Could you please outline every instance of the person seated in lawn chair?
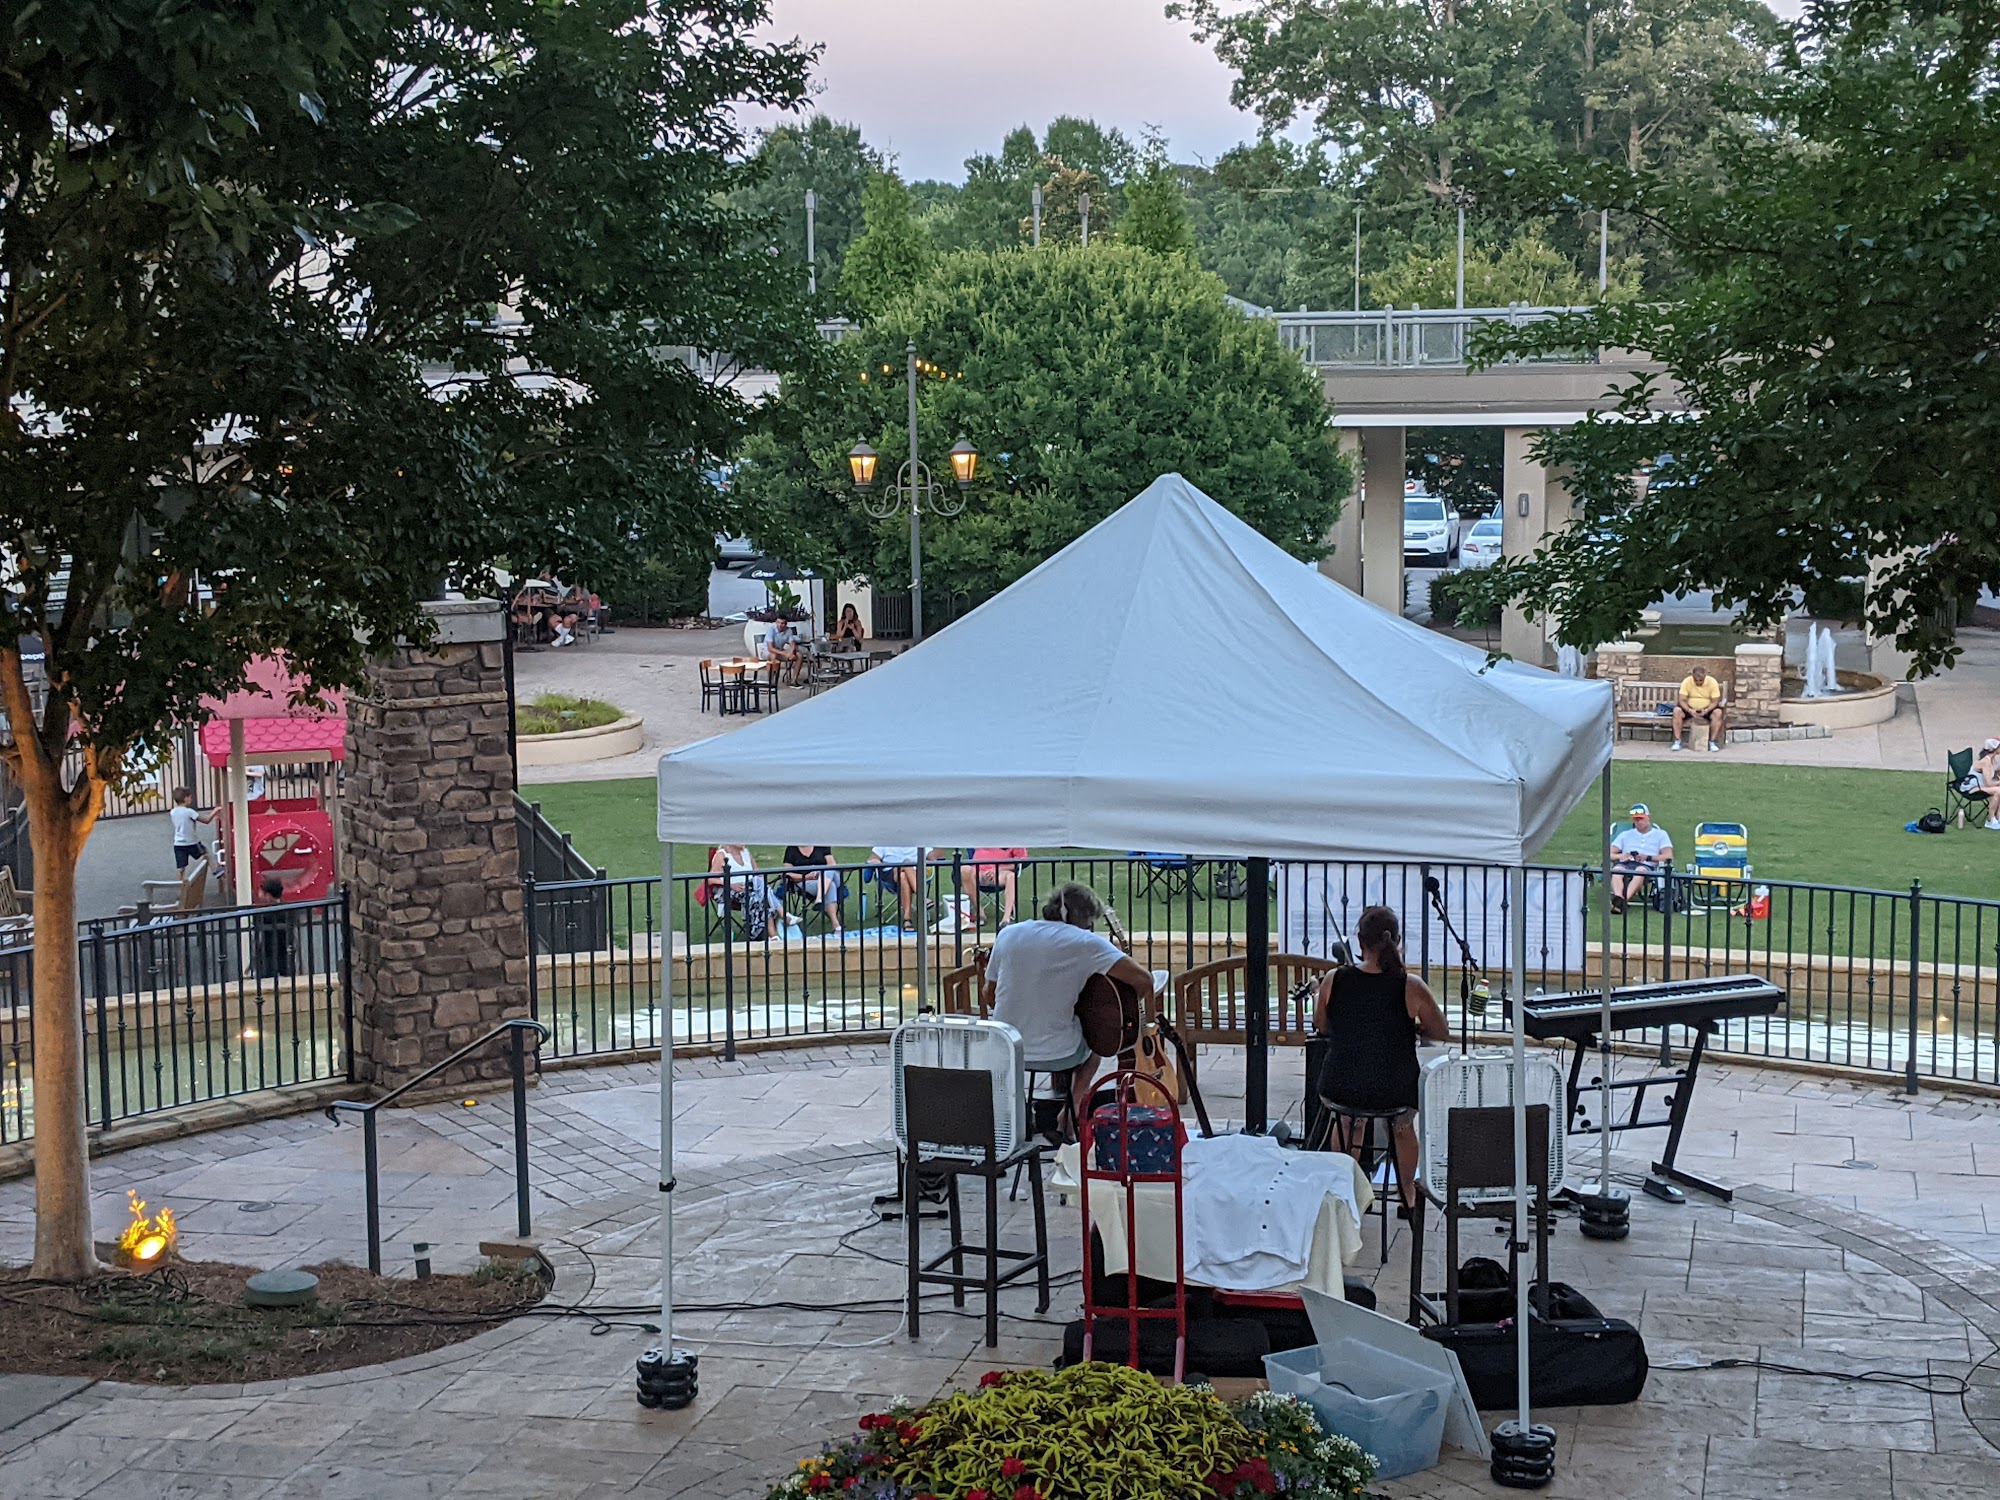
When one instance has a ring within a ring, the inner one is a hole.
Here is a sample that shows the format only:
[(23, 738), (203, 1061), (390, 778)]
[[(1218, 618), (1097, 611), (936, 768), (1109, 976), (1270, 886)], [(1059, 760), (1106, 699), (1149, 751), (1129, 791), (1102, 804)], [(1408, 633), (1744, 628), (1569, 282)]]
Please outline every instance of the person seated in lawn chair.
[(1003, 927), (1015, 921), (1019, 861), (1025, 859), (1028, 851), (1025, 847), (994, 847), (975, 848), (972, 852), (974, 882), (976, 893), (997, 893), (1000, 899), (1000, 911), (998, 925)]
[(1612, 842), (1612, 870), (1609, 881), (1611, 910), (1615, 914), (1623, 913), (1631, 900), (1643, 898), (1649, 878), (1671, 874), (1674, 857), (1672, 842), (1666, 831), (1655, 824), (1646, 803), (1634, 803), (1630, 809), (1631, 826), (1621, 831)]
[(840, 875), (832, 867), (835, 863), (834, 851), (828, 846), (795, 846), (786, 846), (783, 856), (785, 868), (783, 878), (788, 887), (800, 892), (827, 916), (832, 933), (839, 934), (843, 931), (841, 904), (845, 891)]

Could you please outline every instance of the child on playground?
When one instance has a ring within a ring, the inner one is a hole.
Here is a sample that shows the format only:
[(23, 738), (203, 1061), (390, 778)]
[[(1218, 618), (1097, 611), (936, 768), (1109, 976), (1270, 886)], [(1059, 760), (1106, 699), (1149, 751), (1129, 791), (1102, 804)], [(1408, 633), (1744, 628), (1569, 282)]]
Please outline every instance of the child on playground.
[(216, 821), (216, 812), (197, 813), (192, 790), (184, 785), (173, 790), (170, 813), (176, 869), (183, 872), (192, 861), (206, 857), (207, 851), (199, 831), (199, 825)]

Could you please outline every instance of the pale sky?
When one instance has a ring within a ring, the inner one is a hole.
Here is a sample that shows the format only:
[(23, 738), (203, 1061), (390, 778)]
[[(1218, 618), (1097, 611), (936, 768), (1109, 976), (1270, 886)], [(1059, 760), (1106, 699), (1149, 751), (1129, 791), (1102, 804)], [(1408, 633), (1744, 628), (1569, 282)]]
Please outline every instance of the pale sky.
[[(1166, 0), (771, 0), (774, 34), (824, 43), (811, 107), (859, 127), (870, 144), (893, 154), (905, 179), (962, 179), (964, 158), (978, 151), (996, 151), (1006, 131), (1024, 122), (1039, 130), (1058, 114), (1081, 115), (1121, 129), (1136, 142), (1148, 126), (1164, 131), (1175, 159), (1211, 161), (1229, 147), (1256, 136), (1257, 121), (1228, 104), (1234, 75), (1165, 12)], [(1781, 15), (1797, 16), (1803, 0), (1765, 0)], [(755, 118), (763, 125), (784, 117)]]
[(1073, 113), (1122, 130), (1136, 142), (1148, 125), (1164, 130), (1176, 159), (1209, 159), (1256, 134), (1256, 119), (1229, 106), (1233, 74), (1165, 12), (1166, 0), (771, 0), (775, 34), (824, 43), (812, 104), (818, 111), (860, 126), (869, 143), (893, 154), (904, 177), (960, 180), (966, 156), (997, 149), (1006, 131), (1026, 122), (1039, 132), (1054, 116)]

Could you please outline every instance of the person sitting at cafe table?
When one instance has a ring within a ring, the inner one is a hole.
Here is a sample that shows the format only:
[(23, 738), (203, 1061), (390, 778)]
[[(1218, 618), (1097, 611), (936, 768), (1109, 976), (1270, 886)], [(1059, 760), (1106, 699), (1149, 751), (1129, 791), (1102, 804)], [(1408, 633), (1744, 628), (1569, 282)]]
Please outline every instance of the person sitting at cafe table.
[[(1394, 1114), (1391, 1130), (1404, 1194), (1399, 1216), (1407, 1219), (1413, 1209), (1418, 1150), (1416, 1122), (1421, 1077), (1417, 1051), (1419, 1040), (1449, 1041), (1449, 1024), (1427, 984), (1404, 969), (1399, 921), (1392, 910), (1380, 905), (1364, 908), (1354, 928), (1360, 963), (1332, 970), (1320, 983), (1314, 1016), (1316, 1031), (1330, 1042), (1317, 1084), (1322, 1100), (1346, 1109)], [(1368, 1140), (1366, 1130), (1356, 1128), (1341, 1145), (1359, 1160)]]
[(1725, 735), (1723, 694), (1720, 682), (1710, 676), (1702, 665), (1696, 663), (1688, 676), (1681, 681), (1673, 714), (1673, 737), (1670, 749), (1677, 752), (1682, 749), (1687, 726), (1692, 722), (1704, 723), (1709, 752), (1719, 752)]
[(843, 930), (841, 909), (844, 887), (839, 875), (832, 867), (835, 863), (834, 851), (828, 846), (794, 846), (786, 846), (783, 854), (784, 880), (789, 887), (803, 891), (828, 917), (832, 932), (839, 935)]
[(851, 602), (843, 606), (838, 620), (829, 638), (836, 648), (849, 643), (858, 648), (865, 642), (865, 631), (856, 606)]
[(787, 620), (780, 618), (772, 623), (764, 638), (765, 657), (777, 666), (780, 674), (796, 685), (801, 682), (804, 666), (804, 656), (798, 633)]
[(1623, 913), (1628, 902), (1642, 896), (1649, 878), (1658, 873), (1672, 873), (1674, 853), (1669, 835), (1654, 823), (1646, 803), (1634, 803), (1629, 811), (1632, 826), (1620, 832), (1612, 842), (1613, 865), (1610, 880), (1610, 908), (1615, 915)]
[(1072, 881), (1059, 886), (1044, 903), (1039, 920), (1016, 922), (995, 936), (982, 984), (982, 999), (992, 1019), (1012, 1026), (1021, 1036), (1025, 1066), (1031, 1072), (1068, 1076), (1075, 1117), (1080, 1119), (1102, 1059), (1090, 1048), (1075, 1010), (1084, 984), (1092, 975), (1105, 974), (1149, 997), (1154, 991), (1154, 976), (1093, 927), (1108, 911), (1099, 897), (1086, 885)]

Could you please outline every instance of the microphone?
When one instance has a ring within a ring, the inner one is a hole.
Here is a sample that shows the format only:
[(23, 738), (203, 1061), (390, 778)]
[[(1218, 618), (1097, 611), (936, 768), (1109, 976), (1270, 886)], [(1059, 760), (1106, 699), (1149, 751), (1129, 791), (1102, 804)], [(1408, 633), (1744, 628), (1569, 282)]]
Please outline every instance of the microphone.
[(1427, 895), (1435, 900), (1441, 897), (1442, 890), (1441, 883), (1438, 877), (1434, 875), (1424, 875), (1423, 880), (1423, 887)]

